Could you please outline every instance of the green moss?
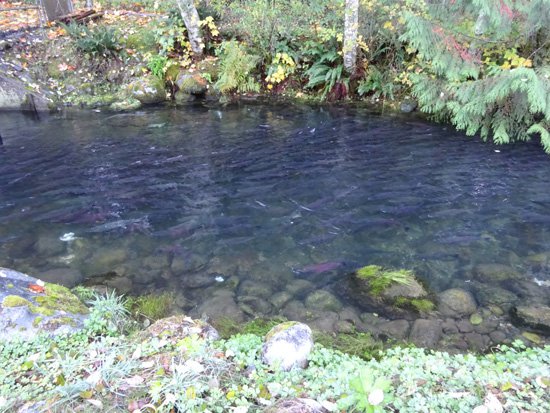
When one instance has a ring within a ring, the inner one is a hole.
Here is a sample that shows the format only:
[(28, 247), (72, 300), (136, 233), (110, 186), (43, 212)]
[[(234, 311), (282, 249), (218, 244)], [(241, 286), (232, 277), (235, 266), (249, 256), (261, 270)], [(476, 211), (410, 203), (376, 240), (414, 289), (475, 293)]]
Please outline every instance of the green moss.
[(399, 297), (395, 299), (393, 304), (398, 307), (403, 308), (409, 309), (421, 313), (427, 313), (433, 311), (435, 308), (435, 304), (431, 300), (427, 299), (411, 299), (404, 297)]
[(13, 288), (14, 286), (14, 284), (10, 283), (8, 283), (7, 286), (7, 288)]
[(36, 317), (33, 321), (32, 325), (34, 326), (32, 327), (38, 327), (43, 320), (43, 317), (40, 316)]
[(32, 303), (24, 298), (16, 295), (7, 295), (2, 302), (2, 306), (5, 308), (13, 307), (32, 306)]
[(56, 311), (63, 311), (74, 314), (87, 314), (89, 309), (67, 288), (59, 285), (46, 283), (45, 288), (45, 295), (36, 297), (35, 301), (42, 307)]
[(273, 337), (274, 335), (287, 330), (294, 326), (298, 324), (298, 322), (294, 321), (285, 321), (287, 322), (280, 323), (275, 326), (271, 329), (269, 331), (265, 336), (266, 341)]
[(413, 282), (415, 278), (413, 272), (409, 270), (400, 269), (398, 270), (386, 270), (379, 266), (375, 265), (371, 265), (360, 268), (356, 271), (356, 275), (359, 280), (367, 281), (369, 293), (373, 295), (379, 295), (386, 289), (395, 284), (409, 284)]
[(483, 319), (481, 315), (477, 313), (475, 313), (470, 316), (470, 323), (473, 325), (478, 325), (482, 323), (483, 321)]

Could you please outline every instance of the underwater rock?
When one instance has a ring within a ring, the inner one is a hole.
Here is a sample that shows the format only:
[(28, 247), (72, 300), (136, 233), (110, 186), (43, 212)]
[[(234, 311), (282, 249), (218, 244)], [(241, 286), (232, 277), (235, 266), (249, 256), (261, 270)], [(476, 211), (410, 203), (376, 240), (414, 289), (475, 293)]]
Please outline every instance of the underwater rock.
[(468, 316), (476, 311), (477, 307), (477, 304), (472, 294), (468, 291), (458, 288), (454, 288), (443, 291), (438, 297), (438, 310), (442, 315), (452, 317), (459, 318), (463, 316)]
[(155, 76), (147, 76), (134, 81), (127, 86), (127, 91), (132, 98), (136, 99), (143, 104), (153, 104), (160, 103), (166, 100), (166, 93), (163, 80)]
[(286, 287), (286, 291), (290, 293), (291, 295), (295, 296), (303, 294), (314, 289), (315, 288), (314, 284), (310, 281), (303, 279), (295, 279), (289, 283)]
[(484, 283), (472, 282), (471, 286), (474, 290), (479, 303), (488, 307), (497, 306), (506, 311), (509, 311), (514, 304), (519, 300), (518, 296), (512, 292), (499, 286), (494, 286)]
[(106, 271), (110, 270), (114, 266), (126, 262), (128, 258), (128, 251), (124, 248), (102, 248), (97, 250), (90, 260), (93, 266), (100, 270), (96, 272)]
[(60, 241), (58, 237), (53, 236), (49, 235), (41, 235), (39, 237), (34, 245), (34, 247), (38, 255), (48, 257), (61, 254), (65, 252), (66, 246), (64, 242)]
[(386, 306), (386, 311), (402, 313), (407, 310), (414, 313), (423, 312), (429, 312), (433, 310), (435, 306), (430, 297), (428, 292), (418, 280), (412, 271), (402, 269), (396, 270), (385, 269), (376, 265), (369, 265), (358, 270), (351, 276), (351, 280), (348, 293), (366, 307), (379, 307), (381, 304)]
[(266, 336), (264, 344), (262, 348), (262, 361), (269, 366), (282, 369), (284, 371), (288, 371), (294, 368), (305, 368), (307, 365), (307, 358), (313, 347), (312, 329), (305, 324), (291, 321), (285, 323), (279, 324), (271, 329)]
[(305, 301), (305, 306), (309, 309), (315, 311), (339, 311), (342, 307), (341, 302), (331, 293), (325, 290), (317, 290), (308, 295)]
[(272, 291), (266, 283), (262, 283), (251, 280), (246, 280), (241, 283), (239, 287), (239, 296), (253, 296), (260, 297), (267, 300), (273, 295)]
[(275, 293), (269, 300), (270, 302), (275, 308), (280, 309), (284, 307), (288, 302), (292, 300), (293, 297), (289, 292), (285, 291), (280, 291), (282, 292)]
[(412, 327), (411, 331), (409, 335), (409, 340), (417, 346), (422, 347), (432, 348), (436, 346), (440, 339), (442, 334), (442, 328), (440, 320), (423, 319), (416, 319)]
[(267, 301), (265, 299), (253, 296), (238, 296), (238, 304), (240, 309), (247, 314), (253, 317), (257, 317), (259, 315), (265, 316), (271, 313), (272, 309), (272, 305)]
[(201, 303), (193, 312), (196, 316), (202, 318), (205, 316), (209, 317), (213, 319), (228, 318), (237, 322), (242, 322), (246, 319), (245, 315), (238, 306), (235, 300), (235, 295), (232, 291), (221, 289), (215, 291), (206, 298)]
[(207, 287), (216, 283), (216, 278), (217, 274), (212, 274), (201, 272), (202, 273), (185, 274), (181, 275), (181, 282), (184, 287), (189, 288), (203, 288)]
[(513, 268), (507, 265), (490, 263), (488, 264), (479, 264), (474, 267), (473, 271), (474, 277), (480, 281), (485, 282), (498, 282), (519, 278), (520, 274)]
[(47, 282), (60, 284), (66, 287), (71, 288), (75, 286), (83, 281), (83, 275), (79, 270), (70, 268), (56, 268), (44, 272), (40, 274), (41, 279)]
[(378, 324), (377, 328), (378, 328), (381, 333), (385, 334), (390, 337), (396, 339), (405, 339), (409, 333), (410, 328), (410, 324), (407, 320), (401, 319), (403, 320), (395, 320), (382, 323)]
[(490, 344), (490, 340), (489, 336), (480, 334), (475, 332), (467, 333), (463, 335), (470, 349), (474, 351), (482, 351), (486, 349)]
[(82, 329), (88, 313), (87, 307), (73, 294), (65, 287), (55, 284), (47, 283), (23, 273), (9, 269), (0, 267), (0, 340), (17, 336), (24, 338), (30, 338), (41, 332), (45, 332), (50, 335), (74, 332)]
[(292, 300), (282, 309), (281, 313), (284, 317), (288, 319), (299, 320), (303, 320), (307, 312), (305, 306), (302, 302), (297, 300)]
[(308, 318), (307, 321), (314, 329), (330, 333), (337, 331), (339, 321), (339, 316), (336, 312), (330, 311), (321, 311), (314, 314), (308, 314)]
[(536, 331), (546, 334), (550, 334), (550, 307), (544, 306), (518, 306), (511, 309), (512, 320), (519, 326), (526, 326)]

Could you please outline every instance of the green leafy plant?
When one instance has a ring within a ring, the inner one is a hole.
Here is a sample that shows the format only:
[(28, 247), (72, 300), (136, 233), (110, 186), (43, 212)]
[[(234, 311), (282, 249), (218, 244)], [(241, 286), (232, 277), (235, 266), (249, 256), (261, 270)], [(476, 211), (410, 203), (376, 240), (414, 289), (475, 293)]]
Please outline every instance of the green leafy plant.
[(127, 301), (126, 306), (132, 314), (134, 314), (140, 317), (144, 317), (152, 321), (155, 321), (165, 317), (169, 314), (175, 296), (170, 292), (166, 292), (161, 294), (149, 294), (135, 298), (129, 298)]
[(320, 45), (309, 50), (308, 54), (313, 63), (310, 68), (305, 71), (305, 75), (308, 79), (307, 88), (320, 88), (322, 95), (322, 99), (326, 98), (329, 93), (334, 93), (336, 98), (340, 98), (346, 96), (349, 88), (349, 79), (344, 74), (344, 67), (342, 57), (336, 46), (336, 38), (328, 46)]
[(169, 61), (167, 57), (162, 55), (154, 55), (147, 61), (147, 66), (153, 75), (162, 79), (163, 79), (166, 72), (167, 66)]
[(351, 409), (352, 412), (374, 413), (383, 412), (383, 407), (392, 401), (391, 386), (391, 381), (381, 377), (375, 377), (372, 371), (366, 369), (362, 369), (357, 376), (351, 379), (349, 383), (351, 393), (349, 397), (341, 400), (340, 405)]
[(222, 93), (227, 93), (235, 91), (240, 93), (255, 92), (259, 92), (260, 86), (253, 76), (253, 72), (260, 59), (256, 56), (249, 54), (244, 46), (235, 40), (223, 42), (217, 52), (220, 59), (220, 72), (218, 81), (215, 83), (215, 87)]
[(369, 67), (366, 78), (361, 80), (359, 83), (357, 91), (360, 95), (372, 94), (373, 98), (394, 99), (395, 97), (396, 85), (391, 77), (392, 76), (390, 72), (385, 70), (381, 70), (374, 65)]
[(103, 335), (116, 335), (121, 333), (129, 325), (129, 314), (126, 303), (126, 299), (113, 291), (102, 295), (96, 294), (92, 300), (87, 302), (92, 308), (88, 317), (85, 321), (85, 328), (94, 334)]
[(412, 283), (414, 279), (413, 271), (400, 269), (401, 270), (386, 270), (379, 266), (375, 265), (370, 265), (361, 268), (356, 271), (356, 274), (358, 278), (367, 280), (368, 282), (370, 292), (375, 295), (379, 294), (392, 285), (397, 284), (401, 284), (408, 285)]
[(105, 25), (100, 25), (88, 27), (84, 25), (72, 24), (67, 25), (60, 23), (70, 37), (73, 39), (76, 49), (93, 57), (116, 57), (122, 48), (120, 42), (120, 36), (118, 30), (113, 27)]

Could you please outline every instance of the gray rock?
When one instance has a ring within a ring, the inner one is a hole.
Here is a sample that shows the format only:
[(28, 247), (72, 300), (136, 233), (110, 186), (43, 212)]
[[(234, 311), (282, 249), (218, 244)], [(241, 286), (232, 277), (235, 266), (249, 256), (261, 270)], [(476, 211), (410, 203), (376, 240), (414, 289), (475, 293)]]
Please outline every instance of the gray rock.
[(507, 337), (505, 333), (500, 331), (494, 331), (489, 334), (490, 339), (494, 342), (493, 343), (497, 344), (505, 342), (507, 339)]
[(303, 294), (314, 289), (315, 288), (313, 283), (307, 280), (303, 279), (296, 279), (292, 281), (287, 285), (286, 290), (288, 292), (294, 296)]
[(280, 309), (284, 307), (288, 302), (292, 300), (293, 296), (288, 292), (286, 291), (282, 291), (273, 295), (269, 300), (275, 308)]
[(305, 304), (308, 309), (315, 311), (339, 311), (342, 307), (341, 302), (331, 293), (325, 290), (317, 290), (308, 295), (305, 301)]
[(166, 93), (163, 80), (160, 79), (155, 76), (149, 76), (147, 77), (141, 78), (134, 81), (127, 86), (127, 90), (131, 97), (137, 100), (143, 104), (151, 104), (160, 103), (166, 100)]
[(66, 248), (66, 244), (60, 240), (56, 237), (48, 235), (43, 235), (38, 238), (34, 246), (36, 251), (39, 255), (48, 257), (61, 254), (65, 252)]
[(511, 279), (519, 278), (519, 273), (514, 269), (506, 265), (490, 263), (491, 264), (480, 264), (475, 266), (473, 271), (474, 275), (479, 281), (486, 282), (499, 282)]
[(318, 330), (326, 332), (333, 332), (337, 331), (339, 321), (339, 317), (336, 312), (328, 311), (324, 311), (315, 313), (314, 318), (307, 320), (309, 325)]
[(217, 274), (199, 273), (195, 273), (191, 274), (185, 274), (181, 276), (181, 281), (183, 286), (187, 288), (202, 288), (207, 287), (216, 283), (216, 279)]
[(272, 306), (269, 302), (264, 299), (259, 297), (249, 296), (238, 296), (238, 302), (239, 308), (247, 314), (254, 317), (260, 316), (264, 316), (270, 314), (272, 310)]
[(286, 305), (281, 312), (282, 315), (288, 319), (295, 320), (304, 320), (306, 314), (306, 310), (305, 306), (302, 302), (297, 300), (293, 300)]
[(40, 273), (40, 278), (45, 281), (48, 282), (60, 284), (69, 288), (71, 288), (82, 282), (84, 277), (80, 271), (76, 269), (68, 268), (56, 268)]
[(235, 300), (235, 295), (232, 291), (221, 289), (215, 291), (196, 308), (193, 312), (198, 317), (202, 317), (205, 315), (213, 319), (228, 318), (237, 322), (244, 322), (245, 316), (241, 309), (238, 306)]
[(442, 328), (444, 333), (447, 334), (454, 334), (458, 333), (460, 328), (458, 324), (453, 320), (451, 319), (446, 319), (442, 324)]
[(442, 334), (442, 330), (441, 321), (437, 320), (421, 319), (416, 319), (413, 325), (409, 336), (409, 340), (419, 347), (425, 347), (432, 348), (436, 346), (440, 339)]
[(474, 332), (470, 333), (466, 333), (464, 336), (466, 341), (469, 345), (470, 349), (477, 351), (481, 351), (485, 349), (489, 346), (490, 342), (489, 336), (484, 335)]
[(408, 321), (403, 319), (404, 320), (395, 320), (383, 323), (381, 323), (377, 326), (380, 332), (386, 334), (392, 338), (401, 340), (406, 338), (408, 334), (410, 329), (410, 325)]
[(416, 101), (415, 100), (410, 98), (406, 98), (401, 102), (400, 107), (401, 112), (408, 113), (412, 112), (416, 109), (418, 105)]
[(307, 358), (313, 347), (312, 330), (305, 324), (292, 321), (280, 324), (272, 328), (266, 336), (264, 344), (262, 348), (262, 361), (269, 366), (282, 369), (284, 371), (288, 371), (294, 368), (305, 368), (307, 365)]
[(73, 294), (66, 287), (46, 283), (41, 292), (42, 281), (23, 273), (9, 269), (0, 267), (0, 339), (5, 339), (17, 336), (24, 338), (30, 338), (41, 332), (51, 335), (74, 332), (82, 329), (88, 312), (86, 306)]
[(29, 92), (29, 91), (24, 83), (18, 80), (8, 78), (0, 75), (0, 109), (3, 110), (41, 111), (48, 111), (50, 102), (44, 97), (36, 93)]
[(511, 313), (513, 321), (520, 326), (526, 326), (536, 331), (541, 332), (546, 334), (550, 333), (550, 307), (544, 306), (517, 306), (512, 309)]
[(496, 286), (492, 286), (485, 283), (472, 283), (475, 290), (476, 296), (481, 304), (488, 307), (491, 306), (497, 306), (506, 311), (509, 311), (518, 300), (518, 296), (509, 290)]
[(461, 320), (457, 323), (458, 329), (459, 331), (463, 333), (470, 333), (474, 331), (474, 327), (470, 322), (469, 320)]
[(477, 304), (472, 294), (464, 289), (454, 288), (453, 289), (449, 289), (439, 294), (438, 299), (438, 311), (445, 316), (459, 318), (463, 316), (469, 315), (475, 312), (477, 308)]

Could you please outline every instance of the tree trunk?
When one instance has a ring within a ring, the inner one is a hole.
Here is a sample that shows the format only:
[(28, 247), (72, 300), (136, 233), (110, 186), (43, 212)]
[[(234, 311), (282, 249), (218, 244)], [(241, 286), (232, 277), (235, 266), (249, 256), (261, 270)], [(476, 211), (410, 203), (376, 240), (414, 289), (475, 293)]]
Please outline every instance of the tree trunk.
[(200, 19), (196, 8), (194, 4), (193, 0), (176, 0), (183, 20), (187, 29), (189, 39), (193, 53), (198, 57), (202, 56), (203, 52), (204, 46), (200, 31)]
[(343, 50), (344, 66), (347, 72), (351, 75), (355, 70), (356, 66), (357, 54), (358, 21), (359, 7), (359, 0), (346, 0), (345, 5), (345, 20), (344, 35)]

